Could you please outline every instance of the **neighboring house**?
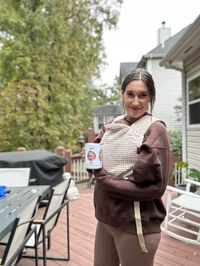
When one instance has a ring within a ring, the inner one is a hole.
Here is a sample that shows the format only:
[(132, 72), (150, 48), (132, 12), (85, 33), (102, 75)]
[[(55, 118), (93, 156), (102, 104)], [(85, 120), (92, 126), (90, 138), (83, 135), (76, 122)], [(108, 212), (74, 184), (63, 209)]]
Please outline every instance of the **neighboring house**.
[(120, 63), (120, 74), (119, 79), (121, 84), (124, 78), (130, 71), (134, 70), (137, 66), (138, 62), (123, 62), (125, 63)]
[[(125, 62), (120, 64), (120, 83), (123, 79), (131, 70), (133, 70), (137, 67), (144, 68), (152, 74), (155, 81), (157, 95), (156, 96), (156, 103), (154, 107), (153, 115), (165, 121), (169, 130), (181, 129), (181, 122), (177, 120), (177, 116), (174, 107), (180, 103), (181, 91), (181, 74), (173, 69), (166, 69), (160, 66), (159, 63), (168, 52), (177, 42), (187, 29), (185, 28), (174, 36), (170, 37), (170, 28), (165, 28), (165, 22), (163, 22), (162, 27), (158, 31), (158, 46), (142, 57), (139, 63), (137, 62)], [(119, 104), (110, 104), (108, 105), (100, 106), (93, 109), (93, 121), (95, 134), (97, 134), (102, 126), (109, 118), (114, 117), (123, 113), (123, 107)]]
[(182, 106), (183, 104), (182, 113), (182, 121), (183, 143), (183, 161), (187, 161), (190, 167), (192, 167), (200, 169), (200, 16), (198, 16), (195, 21), (191, 24), (178, 41), (168, 52), (165, 56), (160, 63), (160, 66), (164, 66), (167, 68), (173, 69), (182, 76)]
[(109, 104), (95, 107), (93, 110), (93, 118), (94, 130), (95, 134), (98, 134), (101, 128), (106, 121), (117, 116), (122, 114), (123, 113), (123, 109), (121, 104), (119, 103), (112, 103), (114, 104)]
[(138, 67), (146, 69), (147, 71), (151, 73), (155, 82), (156, 92), (156, 102), (153, 111), (153, 115), (165, 121), (167, 125), (168, 130), (181, 130), (181, 121), (177, 121), (178, 117), (175, 111), (175, 106), (180, 105), (181, 92), (182, 82), (181, 77), (181, 73), (176, 71), (172, 69), (167, 69), (160, 66), (159, 63), (168, 52), (177, 42), (185, 32), (187, 28), (185, 28), (170, 38), (170, 28), (165, 28), (165, 22), (162, 22), (162, 28), (158, 29), (158, 46), (153, 49), (149, 52), (143, 56), (137, 66)]

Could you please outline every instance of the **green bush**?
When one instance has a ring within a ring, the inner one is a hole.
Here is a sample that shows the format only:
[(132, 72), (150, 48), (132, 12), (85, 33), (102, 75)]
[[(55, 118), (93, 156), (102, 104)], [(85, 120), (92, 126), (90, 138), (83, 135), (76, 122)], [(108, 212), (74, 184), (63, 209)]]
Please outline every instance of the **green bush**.
[(175, 155), (181, 159), (182, 157), (182, 134), (180, 130), (170, 130), (169, 133), (169, 138), (171, 146), (171, 148), (174, 154)]
[(200, 182), (200, 171), (196, 169), (192, 168), (190, 168), (189, 171), (189, 176), (193, 178), (195, 179), (193, 180)]

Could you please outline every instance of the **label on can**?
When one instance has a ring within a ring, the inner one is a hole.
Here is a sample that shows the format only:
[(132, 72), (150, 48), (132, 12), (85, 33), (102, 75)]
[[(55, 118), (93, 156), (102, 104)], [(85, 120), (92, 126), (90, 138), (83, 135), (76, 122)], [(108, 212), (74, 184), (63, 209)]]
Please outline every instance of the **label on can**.
[(86, 143), (85, 146), (85, 165), (86, 169), (98, 169), (102, 168), (102, 144), (96, 143)]

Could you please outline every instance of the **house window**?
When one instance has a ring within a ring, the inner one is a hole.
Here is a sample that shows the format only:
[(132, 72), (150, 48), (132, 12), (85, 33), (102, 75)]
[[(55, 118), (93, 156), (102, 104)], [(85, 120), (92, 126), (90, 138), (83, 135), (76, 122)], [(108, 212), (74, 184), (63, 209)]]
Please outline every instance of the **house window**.
[(108, 115), (104, 116), (99, 116), (98, 119), (98, 133), (102, 127), (105, 123), (106, 122), (110, 119), (114, 117), (113, 116)]
[(105, 117), (101, 116), (99, 117), (98, 118), (98, 129), (101, 129), (105, 121)]
[(189, 80), (188, 89), (188, 102), (189, 120), (189, 124), (192, 125), (196, 124), (200, 124), (200, 114), (199, 116), (200, 110), (200, 76), (199, 76), (194, 79), (190, 81)]

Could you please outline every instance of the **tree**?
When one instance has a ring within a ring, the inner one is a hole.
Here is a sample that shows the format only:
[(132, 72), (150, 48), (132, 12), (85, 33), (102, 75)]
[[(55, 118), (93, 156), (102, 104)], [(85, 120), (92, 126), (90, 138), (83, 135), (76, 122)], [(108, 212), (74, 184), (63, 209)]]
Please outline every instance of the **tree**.
[(72, 149), (76, 147), (78, 137), (86, 122), (82, 119), (85, 111), (85, 105), (80, 104), (85, 98), (85, 89), (94, 76), (99, 76), (99, 67), (104, 61), (104, 51), (102, 38), (104, 27), (112, 28), (116, 26), (122, 0), (44, 0), (0, 0), (0, 41), (1, 45), (0, 54), (0, 150), (11, 150), (20, 145), (25, 145), (30, 149), (39, 148), (54, 149), (56, 145), (64, 145)]
[(81, 104), (83, 107), (82, 118), (81, 118), (85, 127), (85, 128), (92, 127), (93, 123), (93, 115), (92, 111), (95, 106), (104, 105), (108, 103), (110, 103), (119, 102), (121, 98), (121, 92), (119, 86), (119, 78), (117, 77), (116, 76), (111, 87), (106, 84), (100, 85), (93, 86), (95, 85), (90, 84), (85, 88), (84, 93), (84, 97), (82, 101), (81, 100)]

